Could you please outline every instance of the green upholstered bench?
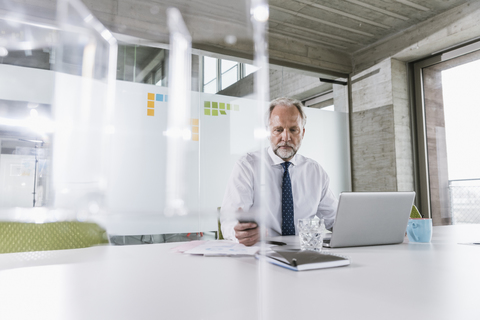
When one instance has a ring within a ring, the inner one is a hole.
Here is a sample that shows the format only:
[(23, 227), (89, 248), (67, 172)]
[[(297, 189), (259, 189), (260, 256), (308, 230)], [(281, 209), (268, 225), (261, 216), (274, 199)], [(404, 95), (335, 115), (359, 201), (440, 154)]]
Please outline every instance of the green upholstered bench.
[(105, 230), (95, 223), (72, 221), (52, 222), (37, 224), (38, 223), (8, 222), (4, 221), (0, 223), (0, 253), (6, 253), (36, 251), (55, 250), (82, 248), (108, 243), (108, 238)]

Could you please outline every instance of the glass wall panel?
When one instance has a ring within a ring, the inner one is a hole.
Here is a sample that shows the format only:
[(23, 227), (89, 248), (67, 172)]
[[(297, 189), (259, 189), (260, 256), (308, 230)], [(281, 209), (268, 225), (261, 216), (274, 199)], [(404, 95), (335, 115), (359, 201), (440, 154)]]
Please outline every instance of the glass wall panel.
[(422, 68), (427, 151), (429, 189), (431, 212), (434, 225), (480, 223), (479, 209), (480, 205), (478, 201), (480, 194), (480, 172), (476, 164), (480, 159), (480, 149), (474, 141), (480, 134), (476, 120), (480, 116), (478, 105), (479, 98), (477, 89), (480, 84), (476, 76), (479, 70), (480, 53), (477, 51), (435, 64)]
[(204, 92), (207, 93), (216, 93), (217, 91), (217, 80), (215, 79), (213, 80), (212, 80), (208, 83), (204, 85)]
[(237, 64), (226, 71), (222, 73), (222, 90), (228, 87), (238, 81), (238, 68)]
[(203, 69), (203, 81), (205, 85), (206, 86), (217, 78), (217, 73), (218, 61), (216, 58), (212, 58), (204, 55), (203, 60), (204, 64)]
[(244, 76), (247, 76), (252, 73), (258, 70), (259, 69), (254, 66), (249, 64), (245, 64), (245, 72)]

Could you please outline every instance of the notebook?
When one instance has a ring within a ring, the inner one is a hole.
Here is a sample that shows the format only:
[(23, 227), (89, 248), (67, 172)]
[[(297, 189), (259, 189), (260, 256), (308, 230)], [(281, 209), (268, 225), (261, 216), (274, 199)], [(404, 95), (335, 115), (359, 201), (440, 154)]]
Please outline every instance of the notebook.
[(327, 268), (346, 266), (350, 264), (349, 258), (335, 254), (324, 253), (313, 251), (282, 251), (281, 247), (275, 247), (264, 255), (257, 253), (255, 257), (258, 259), (264, 259), (271, 263), (291, 270), (298, 271)]
[(333, 248), (344, 247), (377, 245), (394, 244), (403, 242), (409, 217), (415, 196), (415, 192), (345, 192), (340, 194), (336, 218), (333, 228), (333, 232), (330, 238), (324, 241), (324, 246)]

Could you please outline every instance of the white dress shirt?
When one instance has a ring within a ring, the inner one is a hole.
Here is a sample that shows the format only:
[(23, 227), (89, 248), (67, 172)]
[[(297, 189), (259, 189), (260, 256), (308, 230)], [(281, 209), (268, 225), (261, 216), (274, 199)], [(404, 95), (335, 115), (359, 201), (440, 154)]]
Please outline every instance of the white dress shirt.
[[(284, 170), (280, 163), (285, 161), (279, 158), (269, 146), (267, 149), (247, 154), (238, 160), (234, 167), (226, 189), (221, 209), (221, 221), (223, 238), (236, 241), (234, 227), (239, 222), (233, 216), (233, 212), (238, 212), (240, 207), (242, 212), (250, 211), (259, 213), (260, 186), (264, 184), (266, 201), (264, 208), (264, 222), (266, 226), (268, 236), (277, 236), (282, 235), (282, 182)], [(320, 218), (324, 218), (326, 227), (331, 228), (334, 222), (338, 201), (329, 187), (329, 177), (322, 167), (315, 161), (302, 155), (296, 154), (290, 161), (289, 173), (291, 178), (294, 207), (294, 221), (304, 218), (311, 218), (316, 215)], [(261, 184), (260, 175), (261, 152), (264, 152), (265, 178), (265, 183)]]

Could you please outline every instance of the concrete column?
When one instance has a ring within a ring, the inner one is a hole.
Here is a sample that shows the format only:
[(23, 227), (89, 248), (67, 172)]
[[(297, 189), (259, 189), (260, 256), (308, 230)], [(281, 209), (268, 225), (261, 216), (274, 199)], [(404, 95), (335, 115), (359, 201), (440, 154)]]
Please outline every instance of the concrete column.
[(411, 122), (407, 75), (407, 67), (406, 63), (395, 59), (391, 59), (392, 100), (393, 98), (394, 116), (395, 150), (396, 158), (397, 191), (412, 191), (414, 188), (413, 166)]
[(348, 87), (343, 85), (334, 84), (332, 85), (333, 89), (334, 110), (337, 112), (344, 112), (344, 113), (348, 112)]
[(389, 58), (366, 70), (352, 77), (352, 98), (353, 108), (351, 128), (352, 132), (352, 147), (353, 183), (355, 191), (413, 191), (413, 167), (411, 141), (411, 134), (406, 72), (405, 63)]

